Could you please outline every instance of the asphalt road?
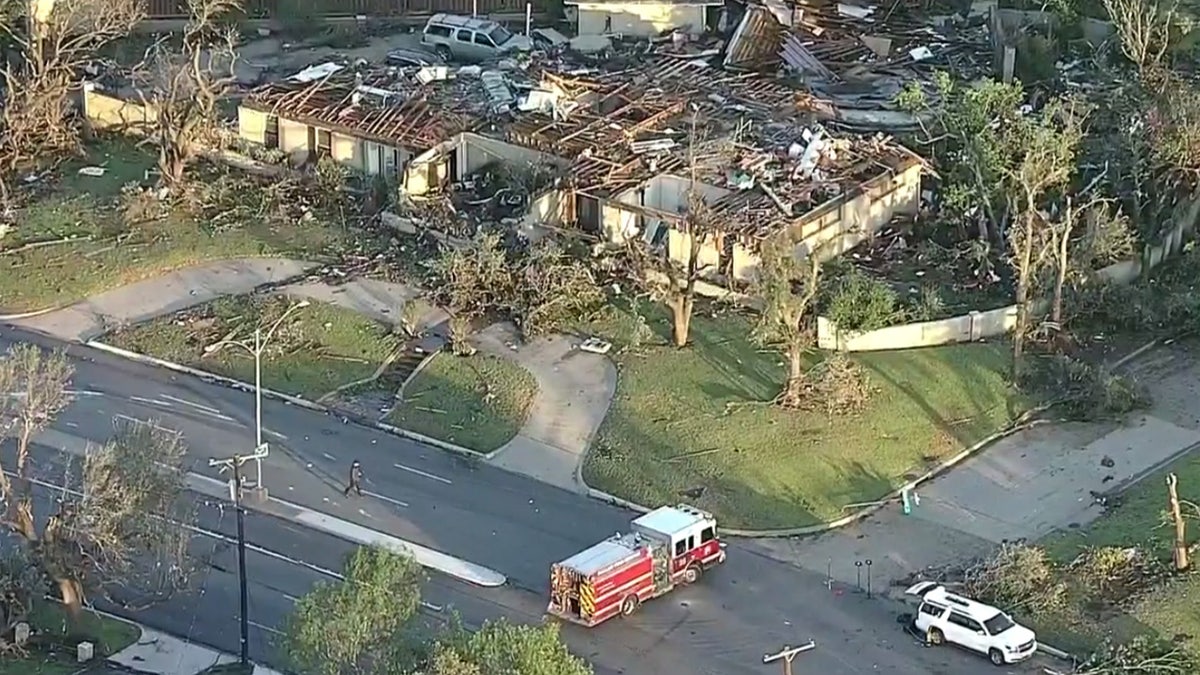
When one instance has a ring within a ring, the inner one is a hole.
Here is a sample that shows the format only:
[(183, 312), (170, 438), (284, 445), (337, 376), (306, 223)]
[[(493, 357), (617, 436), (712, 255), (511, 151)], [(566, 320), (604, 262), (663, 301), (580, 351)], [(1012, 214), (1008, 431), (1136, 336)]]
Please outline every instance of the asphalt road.
[[(529, 479), (332, 417), (265, 399), (263, 419), (272, 448), (263, 479), (273, 496), (341, 517), (497, 570), (510, 578), (504, 589), (484, 589), (434, 575), (426, 596), (431, 605), (453, 605), (470, 624), (501, 615), (517, 620), (540, 621), (545, 605), (544, 592), (549, 565), (623, 528), (634, 514)], [(812, 639), (819, 646), (797, 661), (797, 672), (849, 675), (880, 672), (901, 675), (967, 675), (1002, 672), (976, 657), (951, 650), (928, 650), (914, 643), (895, 624), (899, 607), (848, 588), (827, 588), (824, 575), (764, 556), (734, 541), (729, 546), (729, 563), (707, 574), (701, 583), (647, 604), (636, 616), (592, 629), (564, 628), (568, 643), (602, 672), (633, 674), (667, 672), (725, 675), (774, 671), (761, 663), (762, 654)], [(69, 352), (76, 360), (75, 401), (54, 425), (58, 430), (98, 441), (109, 437), (115, 424), (146, 420), (182, 432), (192, 450), (195, 471), (212, 475), (206, 459), (253, 447), (253, 395), (122, 360), (84, 347), (71, 346)], [(157, 608), (141, 617), (146, 624), (231, 651), (236, 648), (236, 559), (224, 548), (216, 552), (202, 593), (189, 602)], [(322, 573), (256, 552), (247, 560), (253, 585), (251, 616), (262, 627), (252, 639), (257, 653), (268, 659), (271, 629), (277, 629), (294, 596), (302, 595)], [(256, 513), (247, 519), (247, 538), (256, 545), (309, 564), (336, 570), (352, 544)], [(350, 460), (362, 460), (371, 497), (344, 501), (340, 490)], [(205, 511), (203, 526), (232, 533), (233, 515)], [(41, 338), (4, 330), (0, 341), (22, 339), (57, 346)]]

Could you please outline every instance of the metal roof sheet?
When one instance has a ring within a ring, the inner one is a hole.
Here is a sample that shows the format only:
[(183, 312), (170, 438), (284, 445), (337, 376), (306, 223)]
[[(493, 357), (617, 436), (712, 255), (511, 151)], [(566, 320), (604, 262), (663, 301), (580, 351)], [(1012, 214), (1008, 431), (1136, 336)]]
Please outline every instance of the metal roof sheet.
[(562, 566), (571, 569), (585, 576), (589, 576), (624, 560), (633, 557), (637, 554), (639, 546), (639, 538), (634, 535), (619, 535), (596, 544), (589, 548), (574, 555), (559, 564)]

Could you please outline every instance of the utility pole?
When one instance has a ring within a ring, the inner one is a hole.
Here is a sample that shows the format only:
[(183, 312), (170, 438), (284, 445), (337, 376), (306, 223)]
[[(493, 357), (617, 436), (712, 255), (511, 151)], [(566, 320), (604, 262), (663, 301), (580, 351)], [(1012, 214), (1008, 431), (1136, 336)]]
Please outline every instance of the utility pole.
[(792, 662), (798, 654), (806, 652), (815, 649), (815, 642), (810, 640), (808, 643), (795, 647), (785, 645), (782, 650), (774, 654), (763, 655), (763, 663), (768, 664), (777, 661), (781, 661), (783, 665), (783, 675), (793, 675), (792, 666)]
[(266, 456), (266, 447), (261, 445), (251, 455), (237, 455), (223, 459), (211, 459), (208, 465), (220, 467), (220, 473), (231, 469), (233, 476), (230, 480), (230, 496), (235, 505), (237, 530), (237, 541), (240, 600), (240, 663), (245, 666), (249, 666), (248, 641), (249, 630), (248, 611), (248, 588), (245, 561), (244, 511), (242, 503), (242, 484), (241, 465), (248, 461), (259, 461)]

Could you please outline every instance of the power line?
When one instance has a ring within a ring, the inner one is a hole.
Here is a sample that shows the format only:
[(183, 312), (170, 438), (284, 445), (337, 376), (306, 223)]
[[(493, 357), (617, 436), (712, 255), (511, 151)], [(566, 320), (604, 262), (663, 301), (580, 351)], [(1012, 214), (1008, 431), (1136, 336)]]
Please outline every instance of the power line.
[(267, 454), (266, 447), (260, 444), (251, 455), (234, 455), (228, 458), (210, 460), (209, 465), (220, 467), (220, 472), (232, 469), (233, 477), (230, 482), (230, 496), (235, 505), (237, 529), (238, 567), (240, 594), (240, 661), (242, 665), (249, 666), (249, 627), (248, 606), (249, 602), (246, 572), (245, 553), (246, 547), (244, 525), (244, 509), (242, 505), (243, 480), (241, 474), (241, 465), (248, 461), (260, 462)]

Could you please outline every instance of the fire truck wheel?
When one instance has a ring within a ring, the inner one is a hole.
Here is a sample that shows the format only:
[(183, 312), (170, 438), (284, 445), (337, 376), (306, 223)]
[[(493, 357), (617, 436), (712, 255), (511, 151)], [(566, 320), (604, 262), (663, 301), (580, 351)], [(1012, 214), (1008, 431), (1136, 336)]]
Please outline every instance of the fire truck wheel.
[(636, 611), (639, 605), (639, 598), (635, 595), (629, 595), (622, 600), (621, 607), (621, 613), (625, 616), (630, 616)]
[(691, 565), (684, 571), (684, 582), (687, 584), (692, 584), (697, 582), (702, 576), (702, 569), (697, 565)]

